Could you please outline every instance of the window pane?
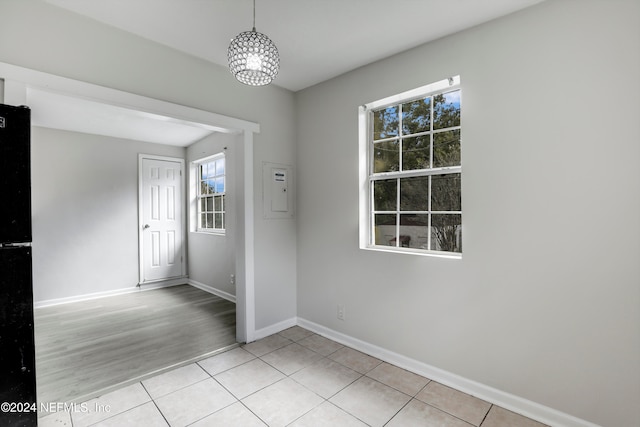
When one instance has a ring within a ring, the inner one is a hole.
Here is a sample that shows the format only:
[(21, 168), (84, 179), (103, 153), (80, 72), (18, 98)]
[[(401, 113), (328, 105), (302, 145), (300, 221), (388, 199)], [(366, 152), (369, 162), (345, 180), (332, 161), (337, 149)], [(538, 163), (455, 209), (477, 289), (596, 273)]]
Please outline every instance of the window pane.
[(455, 130), (453, 131), (448, 131), (434, 134), (434, 148), (433, 152), (434, 158), (434, 167), (457, 166), (461, 164), (460, 155), (460, 130)]
[(399, 170), (399, 143), (397, 139), (393, 141), (375, 143), (373, 148), (374, 162), (374, 173), (397, 171)]
[(454, 126), (460, 126), (460, 90), (454, 91), (434, 96), (434, 129), (441, 129)]
[(217, 229), (221, 229), (222, 227), (222, 214), (220, 213), (216, 213), (215, 216), (215, 223), (214, 227)]
[(376, 214), (374, 220), (374, 228), (375, 238), (374, 245), (395, 246), (396, 220), (396, 215), (390, 214)]
[(407, 138), (402, 139), (402, 170), (408, 170), (425, 169), (430, 168), (430, 148), (429, 150), (430, 138), (428, 134), (424, 136)]
[(215, 184), (215, 178), (212, 178), (207, 180), (207, 194), (214, 194)]
[(209, 162), (204, 165), (205, 166), (207, 171), (205, 177), (206, 178), (210, 178), (214, 176), (215, 174), (215, 165), (213, 162)]
[(217, 212), (221, 212), (222, 210), (222, 196), (215, 196), (215, 207), (211, 210), (215, 210)]
[(430, 98), (426, 98), (402, 104), (402, 131), (404, 135), (413, 134), (430, 130)]
[(461, 247), (462, 242), (461, 239), (461, 214), (448, 214), (436, 215), (438, 214), (432, 216), (432, 229), (431, 242), (433, 250), (456, 252), (461, 252), (462, 248)]
[(374, 181), (374, 211), (396, 211), (397, 201), (397, 182), (396, 178), (391, 180), (386, 180)]
[(225, 177), (224, 176), (216, 178), (215, 183), (215, 192), (218, 193), (224, 193), (225, 189)]
[(201, 164), (200, 166), (199, 164), (200, 176), (200, 180), (203, 180), (207, 178), (207, 168), (206, 164)]
[(432, 176), (432, 205), (431, 207), (432, 211), (461, 211), (461, 185), (460, 174), (447, 174), (445, 175), (436, 175)]
[(422, 177), (404, 178), (400, 180), (400, 211), (428, 211), (428, 193), (429, 189), (428, 184), (428, 177)]
[(398, 106), (393, 106), (373, 112), (374, 122), (374, 140), (378, 140), (395, 136), (398, 136), (399, 117), (398, 116)]
[(427, 214), (404, 214), (400, 216), (400, 247), (406, 247), (424, 249), (428, 249), (428, 216)]
[(206, 211), (208, 212), (212, 212), (213, 210), (213, 198), (210, 196), (206, 198)]
[(225, 171), (225, 159), (223, 158), (216, 160), (216, 167), (215, 174), (218, 175), (224, 175)]
[(206, 219), (207, 227), (205, 228), (213, 228), (213, 214), (211, 213), (207, 213), (206, 215)]
[(209, 188), (206, 182), (207, 181), (201, 181), (200, 184), (200, 194), (203, 195), (209, 194)]
[(206, 228), (207, 226), (206, 217), (206, 213), (205, 215), (204, 213), (200, 215), (200, 222), (199, 227), (202, 228)]

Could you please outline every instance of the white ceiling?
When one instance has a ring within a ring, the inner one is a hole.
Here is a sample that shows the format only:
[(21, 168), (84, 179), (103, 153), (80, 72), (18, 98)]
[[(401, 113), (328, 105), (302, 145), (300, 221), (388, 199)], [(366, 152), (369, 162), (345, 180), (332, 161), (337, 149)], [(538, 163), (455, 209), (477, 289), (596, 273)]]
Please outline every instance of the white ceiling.
[[(281, 68), (274, 84), (293, 91), (298, 91), (354, 69), (428, 42), (530, 6), (543, 0), (256, 0), (256, 29), (271, 38), (280, 50)], [(240, 32), (252, 29), (253, 0), (45, 0), (46, 2), (225, 67), (227, 63), (226, 53), (229, 41)], [(39, 126), (179, 146), (187, 146), (215, 131), (202, 125), (38, 90), (29, 90), (28, 99), (32, 112), (32, 124)]]
[[(256, 29), (272, 39), (280, 51), (281, 63), (280, 73), (273, 83), (293, 91), (297, 91), (402, 51), (533, 5), (544, 0), (256, 0)], [(242, 31), (251, 30), (253, 18), (252, 0), (44, 0), (49, 3), (89, 17), (93, 19), (226, 67), (227, 63), (226, 52), (230, 40)]]

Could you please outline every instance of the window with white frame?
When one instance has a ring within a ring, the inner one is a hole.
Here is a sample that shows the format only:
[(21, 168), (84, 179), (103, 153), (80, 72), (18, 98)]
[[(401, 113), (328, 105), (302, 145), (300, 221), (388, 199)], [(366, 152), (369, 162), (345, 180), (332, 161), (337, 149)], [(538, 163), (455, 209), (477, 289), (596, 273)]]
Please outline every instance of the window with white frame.
[(431, 85), (368, 104), (361, 108), (361, 149), (366, 151), (366, 170), (361, 166), (361, 178), (364, 182), (361, 203), (361, 247), (391, 251), (459, 256), (462, 252), (461, 159), (460, 94), (459, 77), (454, 77)]
[(225, 229), (225, 155), (221, 153), (214, 156), (194, 162), (196, 167), (197, 187), (197, 219), (198, 223), (197, 230), (208, 232), (223, 232)]

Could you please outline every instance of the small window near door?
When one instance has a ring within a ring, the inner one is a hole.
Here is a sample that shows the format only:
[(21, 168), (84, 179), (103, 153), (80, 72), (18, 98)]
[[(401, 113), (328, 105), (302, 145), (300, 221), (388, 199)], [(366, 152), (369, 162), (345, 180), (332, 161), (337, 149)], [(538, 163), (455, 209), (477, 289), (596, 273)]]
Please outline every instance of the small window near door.
[(203, 232), (214, 232), (219, 233), (225, 231), (225, 157), (223, 152), (214, 156), (194, 162), (197, 169), (197, 217), (198, 225), (197, 230)]

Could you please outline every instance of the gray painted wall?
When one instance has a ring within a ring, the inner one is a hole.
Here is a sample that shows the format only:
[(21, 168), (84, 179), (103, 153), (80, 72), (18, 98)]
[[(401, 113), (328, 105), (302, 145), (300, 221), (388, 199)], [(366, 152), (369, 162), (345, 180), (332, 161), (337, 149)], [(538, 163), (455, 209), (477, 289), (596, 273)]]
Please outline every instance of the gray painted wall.
[(237, 226), (236, 215), (238, 211), (236, 207), (236, 199), (243, 198), (242, 193), (238, 194), (242, 189), (236, 186), (236, 177), (243, 175), (242, 164), (244, 158), (237, 156), (237, 149), (242, 142), (237, 140), (242, 138), (238, 135), (222, 134), (217, 133), (210, 136), (189, 146), (187, 150), (187, 169), (191, 168), (194, 161), (220, 153), (224, 151), (226, 168), (225, 209), (226, 230), (224, 234), (205, 233), (197, 232), (197, 218), (193, 214), (196, 210), (194, 205), (195, 195), (195, 185), (197, 185), (197, 175), (190, 174), (189, 190), (192, 206), (189, 224), (188, 250), (189, 258), (188, 273), (190, 279), (231, 295), (236, 296), (235, 286), (230, 283), (230, 274), (236, 274), (235, 259)]
[(135, 289), (138, 282), (138, 153), (184, 158), (184, 148), (35, 127), (32, 130), (32, 188), (34, 301), (39, 302), (103, 292), (118, 291), (127, 288)]
[[(604, 426), (631, 426), (640, 419), (640, 238), (640, 155), (639, 100), (640, 3), (636, 1), (562, 0), (545, 2), (524, 11), (394, 56), (297, 93), (298, 141), (298, 317), (495, 388)], [(358, 250), (358, 106), (457, 74), (462, 81), (463, 260), (452, 260)], [(336, 320), (336, 304), (346, 305), (346, 321)]]

